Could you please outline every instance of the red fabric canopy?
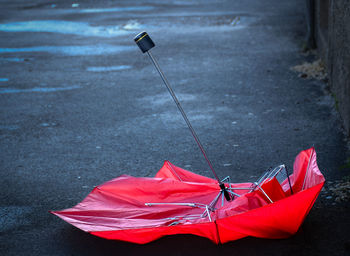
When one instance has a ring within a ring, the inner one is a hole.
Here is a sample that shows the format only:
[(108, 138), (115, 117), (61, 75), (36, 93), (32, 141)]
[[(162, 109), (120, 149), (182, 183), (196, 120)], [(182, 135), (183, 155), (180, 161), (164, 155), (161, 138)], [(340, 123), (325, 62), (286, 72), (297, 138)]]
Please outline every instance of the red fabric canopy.
[(292, 195), (289, 186), (286, 181), (281, 185), (276, 179), (272, 179), (262, 185), (263, 189), (273, 202), (269, 201), (260, 190), (249, 191), (252, 183), (229, 184), (234, 192), (240, 195), (230, 202), (219, 199), (214, 209), (207, 208), (215, 197), (219, 194), (220, 190), (216, 180), (196, 174), (180, 168), (166, 161), (154, 178), (143, 177), (139, 178), (124, 175), (98, 186), (80, 203), (72, 208), (59, 211), (52, 211), (52, 213), (78, 228), (97, 236), (109, 239), (113, 239), (143, 244), (167, 235), (178, 234), (192, 234), (209, 238), (216, 243), (223, 243), (248, 236), (267, 238), (287, 238), (296, 232), (313, 205), (325, 181), (316, 163), (316, 154), (313, 148), (300, 152), (295, 161), (293, 173), (289, 176), (294, 193)]

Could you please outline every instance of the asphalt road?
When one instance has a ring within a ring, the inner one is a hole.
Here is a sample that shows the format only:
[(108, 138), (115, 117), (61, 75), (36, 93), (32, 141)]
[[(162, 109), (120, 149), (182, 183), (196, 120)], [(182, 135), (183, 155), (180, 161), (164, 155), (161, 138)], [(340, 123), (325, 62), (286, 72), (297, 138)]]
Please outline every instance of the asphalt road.
[[(346, 163), (349, 159), (348, 141), (344, 135), (334, 101), (324, 81), (301, 78), (290, 68), (301, 63), (314, 60), (315, 56), (302, 54), (300, 50), (305, 36), (304, 1), (223, 1), (76, 1), (17, 1), (0, 1), (0, 173), (0, 255), (115, 255), (123, 253), (131, 255), (347, 255), (350, 249), (348, 200), (336, 202), (328, 188), (342, 181), (349, 173)], [(327, 180), (326, 186), (303, 225), (295, 236), (284, 240), (271, 240), (248, 238), (218, 246), (203, 238), (189, 235), (182, 235), (167, 237), (143, 246), (101, 239), (80, 231), (47, 212), (51, 210), (68, 208), (79, 202), (97, 185), (125, 173), (134, 176), (153, 176), (166, 160), (199, 174), (212, 175), (171, 98), (147, 56), (142, 54), (133, 41), (133, 37), (142, 30), (147, 31), (156, 43), (153, 52), (187, 113), (220, 177), (230, 176), (234, 182), (253, 181), (268, 167), (284, 163), (291, 169), (295, 156), (302, 150), (315, 145), (320, 168)]]

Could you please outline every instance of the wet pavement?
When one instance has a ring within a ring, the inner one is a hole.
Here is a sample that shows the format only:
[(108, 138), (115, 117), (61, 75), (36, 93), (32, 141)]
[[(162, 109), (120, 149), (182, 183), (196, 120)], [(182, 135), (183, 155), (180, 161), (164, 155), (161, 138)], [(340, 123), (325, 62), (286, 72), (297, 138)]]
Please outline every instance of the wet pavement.
[[(168, 1), (76, 1), (1, 1), (0, 22), (0, 132), (1, 172), (0, 217), (0, 255), (93, 255), (126, 253), (130, 255), (164, 255), (165, 251), (170, 255), (221, 255), (225, 254), (256, 255), (347, 255), (350, 248), (349, 231), (349, 148), (334, 101), (324, 80), (304, 79), (292, 68), (306, 61), (312, 62), (317, 57), (300, 52), (305, 34), (304, 1)], [(317, 153), (319, 166), (327, 180), (325, 188), (298, 233), (289, 239), (275, 240), (248, 238), (218, 246), (203, 238), (187, 235), (167, 237), (143, 246), (100, 239), (76, 229), (50, 214), (48, 210), (69, 208), (79, 202), (97, 185), (125, 173), (134, 176), (153, 176), (166, 160), (199, 174), (212, 175), (171, 98), (147, 56), (142, 55), (132, 38), (143, 29), (148, 32), (156, 44), (153, 52), (188, 115), (220, 177), (230, 176), (234, 182), (253, 181), (268, 167), (284, 163), (291, 169), (295, 157), (299, 151), (314, 146)]]

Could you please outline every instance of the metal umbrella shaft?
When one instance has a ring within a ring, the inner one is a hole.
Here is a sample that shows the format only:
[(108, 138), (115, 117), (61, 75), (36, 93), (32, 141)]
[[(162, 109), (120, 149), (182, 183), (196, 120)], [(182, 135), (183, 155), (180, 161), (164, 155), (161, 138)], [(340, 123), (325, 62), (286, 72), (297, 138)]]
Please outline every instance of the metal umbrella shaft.
[(182, 115), (194, 138), (201, 151), (209, 166), (213, 174), (218, 182), (221, 189), (221, 193), (223, 193), (227, 201), (229, 201), (232, 199), (224, 184), (218, 177), (209, 159), (206, 154), (204, 149), (199, 139), (182, 107), (170, 85), (165, 76), (161, 70), (156, 60), (149, 50), (155, 46), (154, 42), (152, 40), (146, 32), (141, 32), (133, 39), (143, 53), (147, 53), (152, 62), (160, 75), (164, 83), (173, 99)]
[(175, 94), (161, 69), (160, 68), (157, 61), (149, 50), (147, 53), (151, 60), (161, 77), (169, 92), (177, 106), (183, 117), (195, 140), (202, 153), (208, 164), (213, 174), (217, 180), (220, 184), (222, 183), (218, 177), (208, 157), (207, 156), (205, 151), (200, 141), (187, 116), (182, 107)]

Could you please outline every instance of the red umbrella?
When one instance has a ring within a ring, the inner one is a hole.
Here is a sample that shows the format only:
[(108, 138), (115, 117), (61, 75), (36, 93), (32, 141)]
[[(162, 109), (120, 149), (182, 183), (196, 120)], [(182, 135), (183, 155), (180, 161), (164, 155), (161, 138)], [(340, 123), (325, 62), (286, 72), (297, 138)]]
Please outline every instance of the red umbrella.
[(300, 153), (295, 160), (293, 173), (281, 180), (279, 177), (285, 166), (280, 166), (266, 173), (257, 183), (225, 183), (225, 187), (230, 194), (235, 195), (235, 199), (230, 201), (225, 200), (216, 180), (196, 174), (178, 167), (166, 161), (154, 178), (135, 177), (124, 175), (98, 186), (80, 203), (72, 208), (59, 211), (52, 211), (52, 213), (82, 230), (103, 238), (119, 240), (142, 244), (155, 240), (166, 235), (181, 234), (192, 234), (208, 238), (216, 243), (223, 243), (249, 236), (264, 238), (285, 238), (295, 234), (310, 210), (322, 188), (325, 180), (316, 163), (316, 153), (313, 147)]
[(173, 91), (155, 59), (149, 50), (155, 46), (148, 33), (142, 32), (134, 38), (142, 52), (146, 52), (155, 66), (190, 130), (194, 138), (216, 179), (201, 176), (180, 168), (166, 161), (163, 166), (154, 178), (138, 178), (125, 175), (115, 179), (95, 188), (81, 203), (72, 208), (61, 211), (51, 212), (69, 223), (81, 229), (94, 235), (109, 239), (114, 239), (143, 244), (154, 240), (166, 235), (179, 234), (192, 234), (209, 238), (216, 243), (222, 243), (248, 236), (267, 238), (285, 238), (295, 233), (310, 210), (324, 183), (324, 178), (317, 166), (316, 159), (316, 154), (313, 148), (301, 152), (295, 160), (293, 174), (289, 176), (284, 164), (268, 171), (256, 183), (242, 183), (238, 184), (230, 183), (228, 179), (220, 180), (206, 154), (200, 141)]

